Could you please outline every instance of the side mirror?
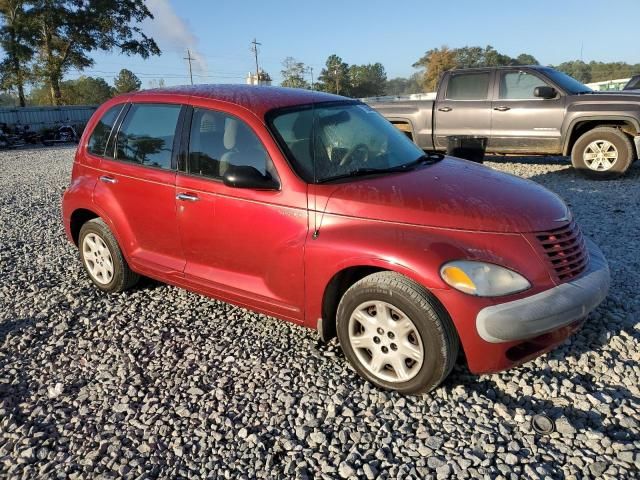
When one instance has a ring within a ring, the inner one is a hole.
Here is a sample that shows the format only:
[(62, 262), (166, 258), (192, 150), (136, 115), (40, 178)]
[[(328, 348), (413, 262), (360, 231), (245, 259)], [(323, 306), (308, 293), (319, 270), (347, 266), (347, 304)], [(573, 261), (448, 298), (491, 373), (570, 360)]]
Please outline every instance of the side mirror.
[(557, 92), (555, 88), (548, 86), (539, 86), (534, 88), (534, 96), (539, 98), (548, 99), (552, 99), (556, 97), (557, 96)]
[(223, 183), (227, 186), (237, 188), (241, 188), (265, 190), (275, 190), (279, 189), (279, 182), (276, 180), (268, 173), (264, 175), (255, 168), (251, 166), (230, 166), (223, 176)]

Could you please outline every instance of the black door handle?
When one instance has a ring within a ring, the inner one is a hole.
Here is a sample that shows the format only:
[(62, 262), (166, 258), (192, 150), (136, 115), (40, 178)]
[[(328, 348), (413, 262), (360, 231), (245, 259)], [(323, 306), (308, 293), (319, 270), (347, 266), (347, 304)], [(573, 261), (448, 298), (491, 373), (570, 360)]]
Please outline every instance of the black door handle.
[(442, 108), (438, 108), (438, 111), (444, 112), (448, 112), (452, 111), (452, 108), (448, 107), (440, 107)]
[(494, 110), (503, 112), (506, 111), (510, 110), (510, 107), (504, 106), (497, 106), (499, 107), (494, 107)]

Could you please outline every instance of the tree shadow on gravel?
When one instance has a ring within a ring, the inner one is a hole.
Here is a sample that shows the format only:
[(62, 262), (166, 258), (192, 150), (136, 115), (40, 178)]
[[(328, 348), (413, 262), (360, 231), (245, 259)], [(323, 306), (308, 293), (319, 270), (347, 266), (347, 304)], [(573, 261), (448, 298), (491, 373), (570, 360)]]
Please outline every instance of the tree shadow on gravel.
[(7, 336), (12, 333), (16, 333), (24, 329), (34, 325), (35, 321), (33, 318), (24, 318), (18, 319), (10, 320), (6, 322), (0, 323), (0, 344), (3, 344)]
[[(14, 351), (10, 354), (5, 353), (0, 356), (0, 373), (9, 378), (11, 383), (0, 384), (0, 405), (5, 412), (6, 417), (12, 416), (17, 425), (28, 427), (30, 434), (41, 432), (45, 434), (45, 439), (52, 439), (56, 440), (60, 438), (58, 427), (53, 420), (44, 420), (42, 413), (34, 420), (31, 412), (23, 411), (25, 405), (34, 403), (26, 400), (34, 394), (39, 385), (27, 374), (33, 367), (30, 363), (29, 353), (35, 348), (46, 343), (51, 334), (51, 329), (47, 329), (46, 332), (39, 332), (37, 337), (24, 353), (19, 353)], [(36, 322), (34, 318), (28, 317), (8, 321), (0, 324), (0, 345), (2, 345), (7, 337), (17, 335), (34, 327)], [(11, 370), (16, 372), (13, 374), (8, 372)]]

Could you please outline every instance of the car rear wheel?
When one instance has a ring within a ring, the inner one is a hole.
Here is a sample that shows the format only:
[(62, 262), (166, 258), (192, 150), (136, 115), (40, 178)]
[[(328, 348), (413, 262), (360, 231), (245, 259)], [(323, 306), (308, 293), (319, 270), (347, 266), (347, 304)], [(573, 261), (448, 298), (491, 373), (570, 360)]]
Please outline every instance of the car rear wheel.
[(100, 290), (111, 293), (124, 291), (137, 283), (139, 276), (130, 269), (124, 257), (114, 236), (102, 219), (96, 218), (85, 223), (80, 230), (79, 241), (79, 249), (83, 265), (91, 280)]
[(459, 346), (458, 337), (449, 315), (434, 297), (420, 285), (403, 276), (393, 272), (379, 272), (368, 276), (357, 282), (346, 291), (337, 309), (337, 333), (343, 351), (355, 370), (363, 377), (379, 387), (409, 394), (427, 392), (438, 386), (449, 374), (456, 360)]
[(608, 179), (617, 177), (625, 173), (633, 161), (635, 154), (633, 146), (628, 136), (619, 129), (608, 127), (600, 127), (589, 131), (579, 137), (572, 149), (572, 165), (586, 176), (596, 179)]

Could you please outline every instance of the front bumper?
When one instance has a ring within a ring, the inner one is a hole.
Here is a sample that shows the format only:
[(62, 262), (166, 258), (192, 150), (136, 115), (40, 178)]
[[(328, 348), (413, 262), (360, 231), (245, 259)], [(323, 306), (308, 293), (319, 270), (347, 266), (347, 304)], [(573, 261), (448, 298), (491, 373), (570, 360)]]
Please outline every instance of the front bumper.
[(498, 343), (529, 339), (566, 326), (583, 318), (603, 301), (607, 294), (610, 283), (610, 274), (606, 259), (595, 243), (587, 240), (590, 261), (588, 269), (579, 278), (531, 296), (506, 303), (485, 307), (476, 315), (476, 327), (481, 339), (491, 343)]

